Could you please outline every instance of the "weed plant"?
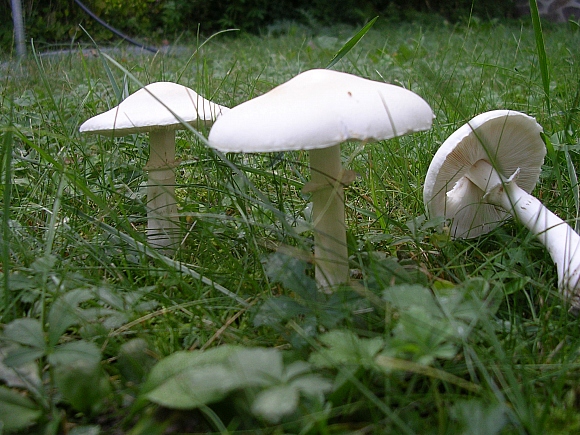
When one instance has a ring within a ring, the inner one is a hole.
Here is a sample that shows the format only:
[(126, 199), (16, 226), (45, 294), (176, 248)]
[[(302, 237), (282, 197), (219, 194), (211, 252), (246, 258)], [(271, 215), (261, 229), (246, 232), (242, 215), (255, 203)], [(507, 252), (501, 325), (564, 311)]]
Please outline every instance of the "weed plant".
[[(0, 419), (4, 433), (87, 434), (243, 433), (358, 434), (577, 434), (580, 430), (580, 323), (557, 292), (556, 270), (542, 246), (516, 224), (508, 222), (491, 233), (473, 240), (449, 240), (442, 221), (425, 218), (421, 186), (434, 151), (454, 130), (476, 114), (493, 109), (515, 109), (534, 116), (543, 127), (549, 151), (535, 195), (559, 215), (573, 223), (580, 212), (576, 169), (579, 163), (580, 32), (577, 24), (538, 28), (524, 22), (467, 22), (453, 26), (437, 21), (394, 25), (378, 21), (354, 47), (340, 51), (357, 30), (346, 27), (312, 29), (289, 24), (259, 36), (219, 34), (165, 55), (138, 54), (122, 47), (114, 52), (78, 49), (55, 57), (33, 52), (27, 61), (5, 60), (0, 80), (1, 268)], [(292, 152), (268, 155), (219, 155), (206, 146), (207, 131), (178, 133), (177, 193), (183, 238), (176, 255), (170, 259), (147, 247), (144, 235), (147, 139), (143, 134), (114, 139), (78, 134), (82, 121), (116, 105), (124, 96), (153, 81), (173, 81), (191, 87), (207, 98), (230, 107), (263, 93), (307, 69), (326, 67), (336, 53), (342, 53), (332, 68), (404, 86), (424, 97), (437, 113), (432, 130), (380, 143), (343, 145), (343, 161), (359, 175), (346, 192), (348, 235), (353, 282), (332, 294), (320, 294), (312, 278), (308, 197), (300, 192), (308, 172), (305, 153)]]

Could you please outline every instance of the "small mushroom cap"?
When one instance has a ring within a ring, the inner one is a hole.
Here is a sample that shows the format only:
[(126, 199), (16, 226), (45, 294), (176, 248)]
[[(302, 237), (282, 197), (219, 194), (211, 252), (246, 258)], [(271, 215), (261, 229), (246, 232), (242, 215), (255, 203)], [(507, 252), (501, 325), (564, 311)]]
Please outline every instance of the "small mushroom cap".
[(80, 131), (100, 134), (110, 136), (123, 136), (128, 134), (158, 130), (175, 130), (183, 128), (181, 121), (193, 125), (199, 122), (211, 123), (222, 113), (229, 109), (209, 101), (204, 98), (191, 89), (175, 83), (167, 82), (157, 82), (148, 85), (129, 96), (116, 107), (87, 120), (80, 126)]
[(363, 141), (387, 139), (413, 132), (430, 129), (434, 116), (430, 106), (418, 95), (401, 87), (369, 80), (349, 74), (330, 70), (316, 69), (301, 73), (287, 82), (258, 97), (236, 106), (218, 119), (210, 131), (209, 142), (212, 147), (224, 152), (263, 152), (317, 149), (335, 145), (350, 139)]
[(472, 238), (488, 232), (503, 222), (508, 215), (506, 211), (483, 201), (484, 192), (465, 176), (471, 167), (480, 160), (484, 160), (491, 164), (501, 176), (507, 179), (519, 168), (520, 172), (517, 181), (518, 186), (529, 193), (533, 190), (539, 178), (546, 151), (545, 145), (541, 137), (542, 128), (534, 118), (519, 112), (506, 110), (494, 110), (477, 116), (454, 132), (441, 146), (434, 156), (427, 173), (423, 194), (427, 212), (430, 217), (442, 216), (451, 221), (450, 233), (453, 238)]

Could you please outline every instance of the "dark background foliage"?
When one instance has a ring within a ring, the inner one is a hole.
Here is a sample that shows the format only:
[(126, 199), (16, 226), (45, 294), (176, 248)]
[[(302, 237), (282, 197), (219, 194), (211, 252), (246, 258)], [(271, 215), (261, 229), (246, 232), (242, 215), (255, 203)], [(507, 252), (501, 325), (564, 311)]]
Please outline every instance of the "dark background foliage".
[[(144, 42), (159, 42), (165, 39), (171, 40), (180, 35), (200, 31), (205, 35), (228, 28), (237, 28), (247, 32), (258, 32), (270, 24), (283, 21), (293, 21), (308, 24), (328, 25), (339, 23), (360, 24), (378, 15), (383, 19), (398, 21), (411, 20), (422, 14), (437, 16), (452, 22), (464, 19), (472, 14), (482, 19), (510, 17), (513, 13), (514, 0), (344, 0), (338, 2), (334, 0), (155, 0), (82, 0), (85, 5), (99, 17), (115, 28)], [(113, 39), (114, 35), (92, 19), (72, 0), (22, 0), (27, 39), (33, 38), (37, 43), (68, 43), (79, 40), (88, 41), (79, 25), (81, 25), (99, 42)], [(0, 2), (0, 17), (7, 17), (0, 21), (0, 48), (8, 51), (12, 45), (12, 26), (10, 1)]]

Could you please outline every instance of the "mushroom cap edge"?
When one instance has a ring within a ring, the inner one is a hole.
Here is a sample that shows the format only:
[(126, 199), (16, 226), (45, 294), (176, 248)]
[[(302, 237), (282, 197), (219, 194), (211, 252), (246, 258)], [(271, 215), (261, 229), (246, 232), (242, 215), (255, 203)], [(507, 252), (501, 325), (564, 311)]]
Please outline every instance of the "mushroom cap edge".
[(145, 86), (127, 97), (117, 106), (87, 120), (80, 126), (79, 131), (83, 133), (90, 133), (108, 136), (124, 136), (129, 134), (159, 130), (177, 130), (183, 128), (183, 122), (195, 126), (199, 121), (208, 124), (230, 109), (207, 100), (188, 87), (170, 82), (155, 82)]
[(314, 69), (303, 72), (266, 93), (234, 107), (216, 121), (209, 134), (209, 145), (223, 152), (270, 152), (317, 149), (329, 147), (350, 140), (368, 141), (388, 139), (406, 134), (430, 129), (434, 116), (432, 110), (426, 101), (413, 92), (398, 86), (367, 79), (347, 73), (321, 69)]

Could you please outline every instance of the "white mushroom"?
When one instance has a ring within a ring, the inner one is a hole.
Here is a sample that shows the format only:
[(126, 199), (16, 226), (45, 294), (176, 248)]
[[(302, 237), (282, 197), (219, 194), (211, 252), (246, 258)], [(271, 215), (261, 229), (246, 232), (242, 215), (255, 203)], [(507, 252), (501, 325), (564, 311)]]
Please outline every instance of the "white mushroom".
[(450, 220), (450, 232), (453, 237), (471, 238), (487, 232), (503, 222), (510, 212), (545, 245), (557, 268), (559, 289), (577, 311), (580, 306), (580, 236), (565, 222), (550, 211), (537, 199), (530, 194), (539, 178), (546, 150), (541, 137), (542, 127), (531, 117), (519, 112), (504, 110), (496, 110), (478, 115), (451, 135), (442, 145), (433, 158), (426, 177), (424, 188), (424, 201), (430, 217), (442, 216)]
[(147, 232), (149, 242), (153, 245), (165, 249), (169, 252), (176, 247), (179, 226), (175, 196), (175, 130), (184, 129), (184, 123), (196, 126), (199, 122), (209, 124), (228, 109), (205, 99), (189, 88), (178, 84), (167, 82), (158, 82), (147, 85), (128, 97), (116, 107), (92, 118), (83, 123), (80, 128), (81, 132), (94, 133), (109, 136), (123, 136), (134, 133), (150, 132), (150, 156), (145, 168), (148, 173), (147, 202), (148, 216)]
[(347, 282), (349, 273), (347, 252), (343, 186), (353, 179), (352, 172), (344, 170), (341, 163), (340, 143), (349, 140), (369, 141), (387, 139), (430, 128), (434, 117), (431, 108), (422, 98), (410, 91), (397, 86), (378, 82), (335, 71), (318, 69), (304, 72), (267, 93), (235, 107), (219, 118), (210, 131), (209, 145), (223, 152), (274, 152), (296, 150), (309, 150), (310, 158), (311, 181), (305, 186), (305, 192), (312, 192), (316, 279), (321, 288), (330, 288), (338, 284)]

